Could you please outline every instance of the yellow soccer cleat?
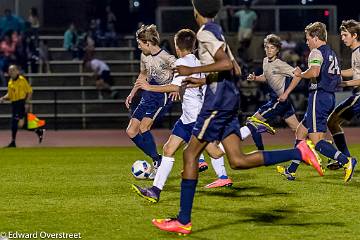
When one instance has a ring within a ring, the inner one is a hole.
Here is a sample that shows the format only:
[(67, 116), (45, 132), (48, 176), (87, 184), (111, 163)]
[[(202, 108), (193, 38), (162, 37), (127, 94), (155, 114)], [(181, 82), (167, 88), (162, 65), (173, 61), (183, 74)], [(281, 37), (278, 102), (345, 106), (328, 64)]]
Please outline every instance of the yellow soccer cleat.
[(349, 156), (348, 161), (349, 162), (344, 165), (345, 175), (344, 180), (345, 182), (349, 182), (352, 178), (355, 168), (357, 164), (357, 160), (354, 158), (350, 158)]
[(274, 135), (276, 133), (275, 129), (268, 124), (269, 123), (264, 122), (253, 116), (249, 117), (248, 116), (246, 123), (248, 123), (255, 127), (256, 128), (258, 133), (261, 133), (266, 132), (272, 135)]

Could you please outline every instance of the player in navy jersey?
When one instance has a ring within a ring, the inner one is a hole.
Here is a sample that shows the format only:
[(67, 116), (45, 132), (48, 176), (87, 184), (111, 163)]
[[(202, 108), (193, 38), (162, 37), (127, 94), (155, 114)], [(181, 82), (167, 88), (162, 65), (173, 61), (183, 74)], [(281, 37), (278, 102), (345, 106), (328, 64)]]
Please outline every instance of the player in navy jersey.
[[(341, 76), (338, 61), (336, 54), (327, 43), (327, 36), (326, 25), (320, 22), (316, 22), (308, 25), (305, 29), (307, 44), (311, 51), (308, 60), (308, 69), (303, 72), (298, 66), (294, 72), (295, 76), (310, 79), (309, 88), (309, 94), (308, 105), (306, 113), (296, 132), (297, 141), (304, 140), (308, 136), (314, 145), (316, 150), (326, 157), (336, 160), (344, 167), (345, 172), (344, 181), (347, 182), (351, 180), (357, 162), (355, 158), (349, 157), (337, 149), (330, 143), (324, 140), (327, 129), (327, 120), (329, 116), (334, 109), (335, 105), (335, 91), (341, 81)], [(288, 168), (282, 168), (278, 165), (278, 171), (282, 174), (289, 180), (295, 180), (294, 174), (299, 166), (300, 161), (293, 161)], [(286, 96), (293, 90), (300, 80), (292, 82), (284, 94)]]
[[(161, 155), (158, 154), (155, 142), (150, 130), (155, 120), (163, 110), (169, 102), (168, 95), (167, 93), (160, 93), (147, 91), (143, 91), (141, 101), (133, 113), (126, 131), (131, 140), (146, 154), (152, 158), (153, 162), (154, 170), (149, 178), (154, 178), (157, 169), (161, 162)], [(160, 39), (155, 25), (142, 25), (138, 30), (136, 34), (139, 49), (142, 51), (141, 58), (140, 72), (138, 79), (147, 81), (153, 85), (158, 85), (167, 84), (171, 82), (173, 75), (173, 71), (172, 69), (176, 60), (175, 56), (171, 55), (159, 47)], [(125, 102), (128, 109), (133, 97), (138, 89), (135, 85)]]
[[(341, 70), (341, 75), (344, 77), (352, 77), (352, 80), (342, 82), (342, 86), (347, 87), (354, 87), (352, 96), (349, 97), (338, 105), (335, 109), (331, 114), (328, 120), (328, 127), (332, 135), (337, 148), (347, 156), (350, 157), (350, 153), (348, 148), (346, 142), (345, 136), (341, 125), (344, 121), (349, 121), (355, 117), (355, 116), (360, 117), (360, 23), (356, 21), (351, 19), (352, 20), (343, 21), (340, 27), (341, 34), (341, 38), (345, 45), (352, 50), (351, 63), (351, 69)], [(328, 169), (339, 169), (342, 165), (337, 161), (328, 165)]]
[(176, 219), (153, 219), (152, 223), (159, 229), (180, 234), (190, 234), (192, 228), (191, 215), (194, 196), (197, 183), (198, 174), (197, 159), (202, 151), (210, 142), (219, 141), (223, 144), (231, 167), (234, 169), (248, 169), (261, 166), (271, 165), (293, 159), (303, 160), (312, 164), (314, 168), (322, 174), (317, 157), (304, 140), (298, 144), (297, 148), (293, 149), (274, 151), (259, 151), (248, 154), (243, 153), (241, 149), (240, 128), (237, 113), (239, 105), (239, 93), (235, 83), (234, 75), (239, 74), (239, 67), (235, 61), (231, 52), (223, 37), (221, 27), (213, 21), (222, 4), (222, 0), (193, 0), (194, 12), (194, 16), (200, 28), (197, 33), (199, 57), (202, 66), (195, 67), (179, 66), (176, 67), (176, 72), (183, 76), (189, 76), (196, 73), (207, 73), (207, 77), (202, 79), (189, 77), (185, 79), (185, 83), (191, 84), (191, 87), (207, 84), (204, 103), (197, 119), (188, 145), (183, 153), (183, 159), (184, 163), (182, 177), (180, 203), (180, 211)]
[[(146, 188), (133, 184), (132, 189), (140, 196), (153, 203), (157, 203), (160, 199), (160, 195), (171, 171), (175, 160), (175, 152), (186, 143), (189, 142), (194, 124), (203, 104), (204, 98), (205, 86), (197, 88), (190, 88), (182, 89), (182, 80), (186, 77), (174, 75), (172, 83), (158, 86), (156, 85), (151, 85), (145, 80), (136, 81), (136, 85), (147, 91), (160, 92), (183, 92), (182, 97), (182, 115), (173, 127), (172, 133), (163, 148), (162, 162), (156, 174), (152, 187)], [(176, 62), (176, 65), (183, 65), (193, 67), (200, 66), (200, 62), (193, 53), (195, 47), (196, 37), (195, 33), (189, 29), (182, 29), (176, 34), (174, 39), (176, 52), (179, 58)], [(223, 151), (215, 144), (209, 144), (206, 149), (213, 159), (211, 160), (216, 173), (221, 172), (221, 176), (219, 176), (218, 180), (209, 187), (232, 186), (232, 181), (228, 177), (224, 166)], [(191, 75), (196, 78), (201, 78), (203, 74), (200, 73)], [(205, 158), (203, 156), (199, 158)]]

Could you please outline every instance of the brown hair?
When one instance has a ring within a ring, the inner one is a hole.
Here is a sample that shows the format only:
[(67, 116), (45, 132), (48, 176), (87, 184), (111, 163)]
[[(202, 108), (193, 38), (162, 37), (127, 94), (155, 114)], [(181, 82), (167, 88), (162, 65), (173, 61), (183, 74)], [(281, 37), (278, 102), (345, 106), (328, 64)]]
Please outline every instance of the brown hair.
[(348, 20), (343, 20), (341, 25), (340, 27), (340, 31), (349, 32), (353, 37), (356, 33), (357, 35), (357, 41), (360, 41), (360, 23), (352, 19)]
[(270, 34), (266, 36), (264, 40), (264, 47), (268, 44), (274, 45), (280, 52), (281, 48), (281, 41), (280, 37), (274, 34)]
[(159, 45), (160, 43), (160, 39), (159, 34), (156, 28), (156, 25), (152, 24), (150, 25), (141, 25), (141, 27), (137, 30), (136, 35), (137, 40), (140, 40), (144, 42), (149, 42), (153, 44), (154, 45)]
[(315, 23), (311, 23), (305, 27), (305, 33), (307, 33), (312, 37), (317, 37), (321, 40), (326, 42), (327, 40), (327, 33), (326, 26), (324, 23), (318, 22), (313, 22)]
[(191, 52), (194, 50), (196, 41), (196, 35), (193, 30), (187, 29), (180, 29), (175, 35), (175, 43), (177, 47), (181, 50), (186, 50)]

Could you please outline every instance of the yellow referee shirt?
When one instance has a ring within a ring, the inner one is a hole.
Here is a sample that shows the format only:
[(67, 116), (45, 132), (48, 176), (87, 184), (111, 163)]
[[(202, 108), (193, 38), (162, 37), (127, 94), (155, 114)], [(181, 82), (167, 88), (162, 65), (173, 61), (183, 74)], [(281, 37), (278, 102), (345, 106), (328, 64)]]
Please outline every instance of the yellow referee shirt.
[(16, 80), (10, 79), (8, 83), (8, 96), (10, 101), (12, 102), (20, 100), (25, 99), (27, 95), (28, 94), (32, 93), (32, 88), (24, 76), (21, 75), (20, 74)]

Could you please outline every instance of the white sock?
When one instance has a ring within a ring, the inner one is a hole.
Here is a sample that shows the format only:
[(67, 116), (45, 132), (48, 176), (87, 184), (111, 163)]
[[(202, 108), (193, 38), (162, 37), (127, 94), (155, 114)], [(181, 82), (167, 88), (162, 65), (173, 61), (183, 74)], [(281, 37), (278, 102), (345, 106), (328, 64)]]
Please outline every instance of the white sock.
[(227, 176), (226, 170), (224, 164), (224, 159), (225, 158), (221, 157), (217, 159), (211, 158), (211, 162), (214, 169), (219, 179), (222, 176)]
[(153, 184), (153, 186), (155, 186), (161, 190), (162, 190), (169, 175), (172, 169), (175, 159), (172, 157), (170, 157), (162, 156), (162, 161), (157, 171)]
[(247, 137), (251, 135), (251, 131), (250, 130), (247, 126), (244, 126), (240, 128), (241, 138), (243, 140), (247, 138)]
[(200, 154), (199, 159), (201, 159), (205, 161), (205, 157), (201, 152), (201, 156)]

